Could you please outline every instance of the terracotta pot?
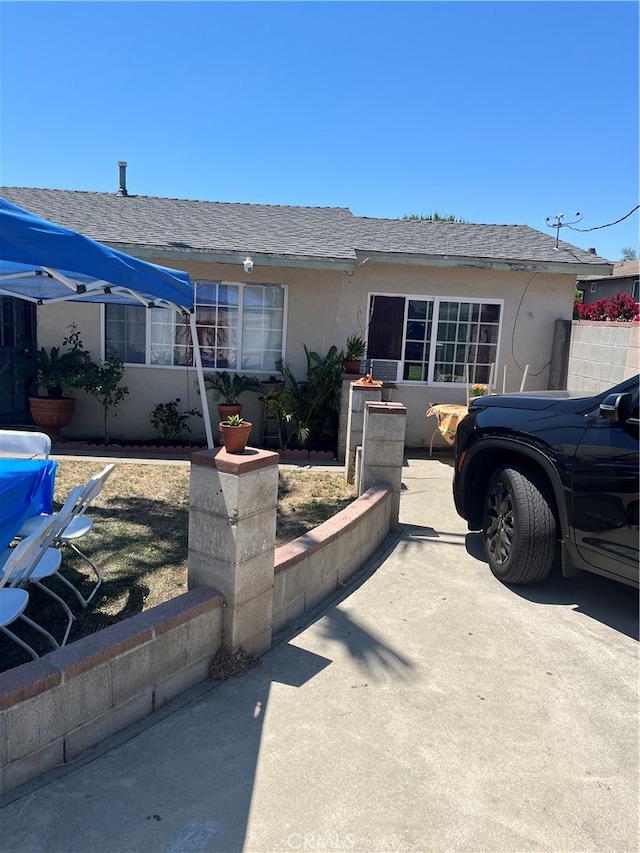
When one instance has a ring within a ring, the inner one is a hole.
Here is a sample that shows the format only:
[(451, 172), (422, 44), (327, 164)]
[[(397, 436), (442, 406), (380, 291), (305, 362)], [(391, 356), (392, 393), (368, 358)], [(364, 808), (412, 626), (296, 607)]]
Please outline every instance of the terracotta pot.
[(361, 369), (361, 360), (350, 360), (344, 362), (344, 369), (347, 374), (359, 374)]
[(44, 397), (29, 397), (30, 410), (34, 423), (51, 438), (52, 442), (58, 442), (61, 438), (61, 429), (69, 423), (73, 415), (76, 399), (71, 397), (54, 398)]
[(225, 449), (229, 453), (238, 454), (244, 452), (252, 427), (252, 423), (246, 421), (238, 426), (231, 426), (221, 422), (219, 425)]
[(221, 403), (217, 405), (219, 416), (221, 421), (223, 421), (231, 415), (240, 414), (242, 409), (242, 404), (234, 404), (230, 405)]

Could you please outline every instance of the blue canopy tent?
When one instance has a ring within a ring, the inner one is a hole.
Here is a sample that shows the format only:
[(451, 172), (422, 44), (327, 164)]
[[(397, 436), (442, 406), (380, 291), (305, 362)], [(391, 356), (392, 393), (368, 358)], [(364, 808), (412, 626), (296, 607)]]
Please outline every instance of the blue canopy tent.
[[(193, 288), (188, 273), (149, 263), (94, 241), (86, 236), (43, 219), (0, 198), (0, 295), (31, 301), (39, 305), (65, 301), (76, 301), (141, 305), (148, 308), (161, 307), (183, 312), (189, 316), (192, 340), (197, 343)], [(193, 346), (208, 446), (214, 447), (199, 347)]]

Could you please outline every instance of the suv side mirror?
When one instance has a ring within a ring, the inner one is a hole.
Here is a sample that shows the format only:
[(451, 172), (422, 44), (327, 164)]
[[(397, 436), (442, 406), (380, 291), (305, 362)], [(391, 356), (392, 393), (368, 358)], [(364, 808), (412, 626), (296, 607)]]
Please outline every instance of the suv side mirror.
[(633, 402), (633, 397), (630, 392), (618, 394), (611, 394), (606, 397), (600, 405), (599, 410), (600, 415), (611, 422), (624, 423), (630, 418)]

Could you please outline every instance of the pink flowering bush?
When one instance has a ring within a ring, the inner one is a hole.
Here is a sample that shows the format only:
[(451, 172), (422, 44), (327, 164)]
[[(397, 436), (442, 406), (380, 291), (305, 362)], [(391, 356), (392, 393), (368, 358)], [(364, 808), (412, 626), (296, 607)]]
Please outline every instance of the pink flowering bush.
[(609, 299), (605, 298), (593, 303), (587, 304), (578, 301), (574, 302), (574, 314), (577, 319), (596, 321), (630, 322), (636, 320), (640, 317), (640, 305), (630, 296), (619, 292)]

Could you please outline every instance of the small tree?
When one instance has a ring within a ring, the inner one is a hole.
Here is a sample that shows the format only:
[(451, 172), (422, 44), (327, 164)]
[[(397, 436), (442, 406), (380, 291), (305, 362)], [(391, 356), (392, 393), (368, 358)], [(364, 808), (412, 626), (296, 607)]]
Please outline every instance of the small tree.
[(110, 356), (103, 362), (88, 360), (84, 366), (84, 390), (100, 402), (103, 408), (104, 426), (104, 443), (109, 445), (108, 416), (109, 409), (118, 405), (129, 392), (128, 387), (119, 385), (124, 373), (124, 365), (122, 360), (115, 356)]
[(621, 249), (622, 259), (624, 261), (636, 260), (638, 257), (637, 251), (631, 247), (625, 247)]

